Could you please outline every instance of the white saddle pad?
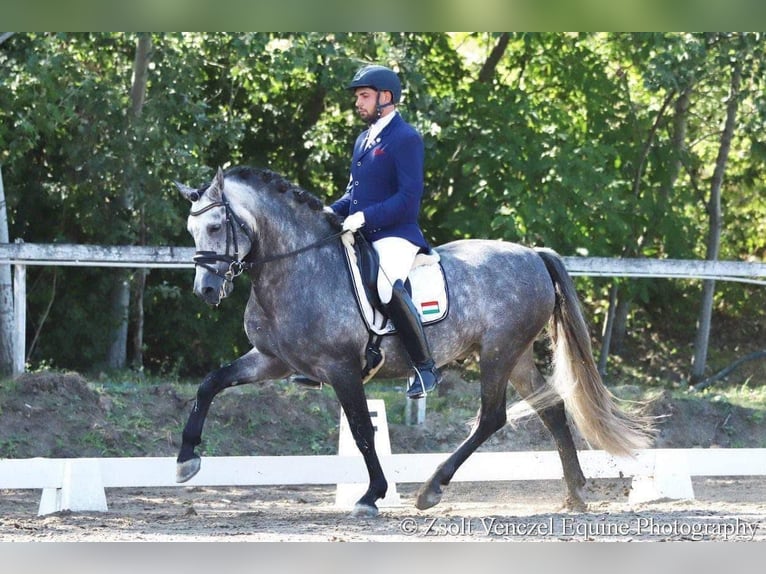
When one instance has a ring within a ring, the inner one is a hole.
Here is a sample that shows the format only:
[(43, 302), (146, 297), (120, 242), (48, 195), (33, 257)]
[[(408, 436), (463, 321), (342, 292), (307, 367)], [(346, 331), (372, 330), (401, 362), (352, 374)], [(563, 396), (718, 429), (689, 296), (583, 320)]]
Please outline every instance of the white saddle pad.
[[(447, 316), (449, 304), (446, 281), (438, 253), (434, 252), (430, 254), (417, 254), (408, 278), (412, 289), (412, 300), (420, 315), (422, 323), (426, 325), (441, 321)], [(354, 291), (361, 314), (369, 330), (379, 335), (394, 334), (396, 330), (392, 323), (370, 304), (363, 286), (355, 252), (353, 247), (343, 242)]]

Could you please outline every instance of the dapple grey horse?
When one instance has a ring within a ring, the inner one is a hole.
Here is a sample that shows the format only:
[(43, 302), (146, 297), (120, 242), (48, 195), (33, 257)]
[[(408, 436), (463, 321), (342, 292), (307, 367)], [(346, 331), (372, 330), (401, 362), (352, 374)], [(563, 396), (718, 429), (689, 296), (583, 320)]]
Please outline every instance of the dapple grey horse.
[[(314, 196), (272, 171), (240, 167), (218, 172), (210, 184), (197, 188), (175, 183), (192, 205), (187, 224), (196, 246), (194, 292), (210, 305), (218, 305), (232, 290), (234, 277), (246, 271), (252, 287), (243, 322), (252, 350), (204, 377), (183, 433), (177, 464), (177, 482), (185, 482), (199, 471), (201, 461), (194, 448), (200, 445), (203, 425), (214, 396), (230, 386), (279, 379), (298, 373), (333, 387), (369, 473), (369, 487), (354, 507), (354, 515), (376, 515), (376, 501), (384, 497), (388, 486), (375, 449), (374, 432), (361, 379), (368, 333), (355, 302), (341, 246), (339, 220)], [(437, 504), (458, 467), (491, 435), (506, 424), (510, 413), (505, 400), (508, 381), (542, 420), (556, 442), (567, 487), (566, 507), (584, 511), (583, 488), (585, 481), (567, 420), (568, 416), (589, 444), (620, 456), (648, 446), (652, 425), (640, 416), (626, 413), (603, 384), (594, 363), (589, 336), (572, 281), (559, 257), (549, 249), (532, 249), (504, 241), (460, 240), (437, 247), (451, 294), (448, 318), (425, 328), (434, 358), (440, 366), (478, 352), (480, 371), (480, 408), (470, 435), (435, 471), (418, 492), (415, 505), (421, 510)], [(386, 360), (377, 376), (384, 378), (406, 377), (411, 369), (406, 352), (396, 336), (385, 336), (382, 345)], [(548, 328), (555, 366), (549, 382), (539, 371), (533, 358), (533, 342)]]

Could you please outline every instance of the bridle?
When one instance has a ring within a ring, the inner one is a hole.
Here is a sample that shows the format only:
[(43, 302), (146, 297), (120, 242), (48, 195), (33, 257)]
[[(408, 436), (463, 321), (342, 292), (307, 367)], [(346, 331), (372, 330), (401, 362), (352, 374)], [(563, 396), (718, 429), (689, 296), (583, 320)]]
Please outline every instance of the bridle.
[[(212, 251), (196, 251), (193, 260), (195, 265), (203, 268), (230, 283), (245, 271), (266, 263), (294, 256), (322, 245), (340, 237), (345, 231), (337, 232), (298, 249), (285, 253), (264, 257), (258, 260), (248, 261), (244, 260), (247, 254), (240, 260), (236, 229), (238, 227), (246, 234), (252, 246), (255, 241), (248, 229), (232, 209), (228, 201), (222, 191), (220, 201), (215, 201), (197, 210), (192, 210), (189, 216), (199, 216), (215, 208), (221, 207), (225, 208), (226, 242), (226, 251), (223, 255)], [(214, 265), (218, 262), (224, 262), (229, 265), (225, 273), (221, 273)], [(233, 254), (229, 253), (233, 247)]]
[[(253, 241), (247, 228), (238, 216), (234, 212), (222, 192), (220, 201), (215, 201), (197, 210), (192, 210), (189, 216), (199, 216), (215, 208), (221, 207), (225, 208), (226, 244), (226, 254), (219, 254), (213, 251), (196, 251), (193, 260), (196, 266), (199, 266), (229, 282), (244, 272), (248, 264), (239, 258), (239, 247), (237, 238), (236, 227), (238, 227)], [(227, 263), (228, 267), (226, 273), (221, 273), (214, 265), (218, 261)], [(230, 251), (233, 246), (233, 255), (230, 255)]]

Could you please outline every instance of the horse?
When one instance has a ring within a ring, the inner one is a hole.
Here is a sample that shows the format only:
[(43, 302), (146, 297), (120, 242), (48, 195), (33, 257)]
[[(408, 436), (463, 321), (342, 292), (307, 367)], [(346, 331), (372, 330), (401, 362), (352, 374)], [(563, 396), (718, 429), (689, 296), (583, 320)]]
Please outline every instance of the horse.
[[(253, 348), (232, 362), (208, 373), (199, 387), (183, 433), (176, 468), (176, 482), (186, 482), (200, 470), (201, 460), (195, 449), (201, 442), (203, 425), (214, 396), (230, 386), (276, 380), (298, 375), (328, 384), (335, 392), (368, 471), (369, 485), (352, 510), (353, 516), (375, 516), (388, 485), (375, 450), (374, 432), (361, 379), (369, 330), (361, 318), (352, 289), (341, 244), (341, 220), (314, 195), (268, 169), (239, 166), (224, 171), (220, 167), (211, 182), (198, 188), (175, 182), (176, 187), (191, 204), (186, 226), (196, 245), (194, 293), (209, 305), (216, 306), (232, 292), (234, 279), (245, 272), (250, 280), (250, 294), (244, 315), (244, 328)], [(569, 425), (570, 420), (588, 444), (616, 455), (630, 455), (648, 446), (652, 436), (651, 420), (626, 410), (604, 384), (594, 362), (589, 334), (575, 287), (560, 257), (551, 249), (529, 247), (498, 240), (467, 239), (436, 246), (449, 287), (450, 309), (446, 319), (424, 328), (438, 367), (478, 354), (480, 374), (480, 403), (476, 419), (467, 437), (419, 489), (414, 505), (421, 510), (437, 505), (457, 469), (483, 443), (510, 420), (536, 412), (555, 440), (567, 489), (564, 506), (577, 512), (588, 509), (583, 495), (586, 482)], [(406, 377), (413, 367), (397, 335), (384, 336), (381, 346), (386, 359), (376, 376), (388, 379)], [(553, 356), (553, 372), (547, 379), (535, 363), (533, 343), (547, 333)], [(506, 404), (509, 381), (523, 400), (511, 408)]]

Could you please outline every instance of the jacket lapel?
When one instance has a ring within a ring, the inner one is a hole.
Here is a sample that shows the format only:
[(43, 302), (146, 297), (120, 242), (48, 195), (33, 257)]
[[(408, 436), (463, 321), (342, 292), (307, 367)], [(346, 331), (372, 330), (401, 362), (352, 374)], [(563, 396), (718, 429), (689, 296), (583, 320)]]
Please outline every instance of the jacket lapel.
[(353, 160), (356, 161), (360, 159), (365, 153), (365, 145), (369, 131), (369, 129), (363, 132), (357, 139), (355, 145), (353, 156)]
[(376, 139), (376, 143), (365, 150), (365, 146), (369, 132), (369, 129), (362, 133), (357, 140), (354, 152), (354, 161), (358, 161), (369, 152), (374, 149), (377, 143), (385, 139), (403, 120), (397, 112), (396, 115), (380, 133)]

